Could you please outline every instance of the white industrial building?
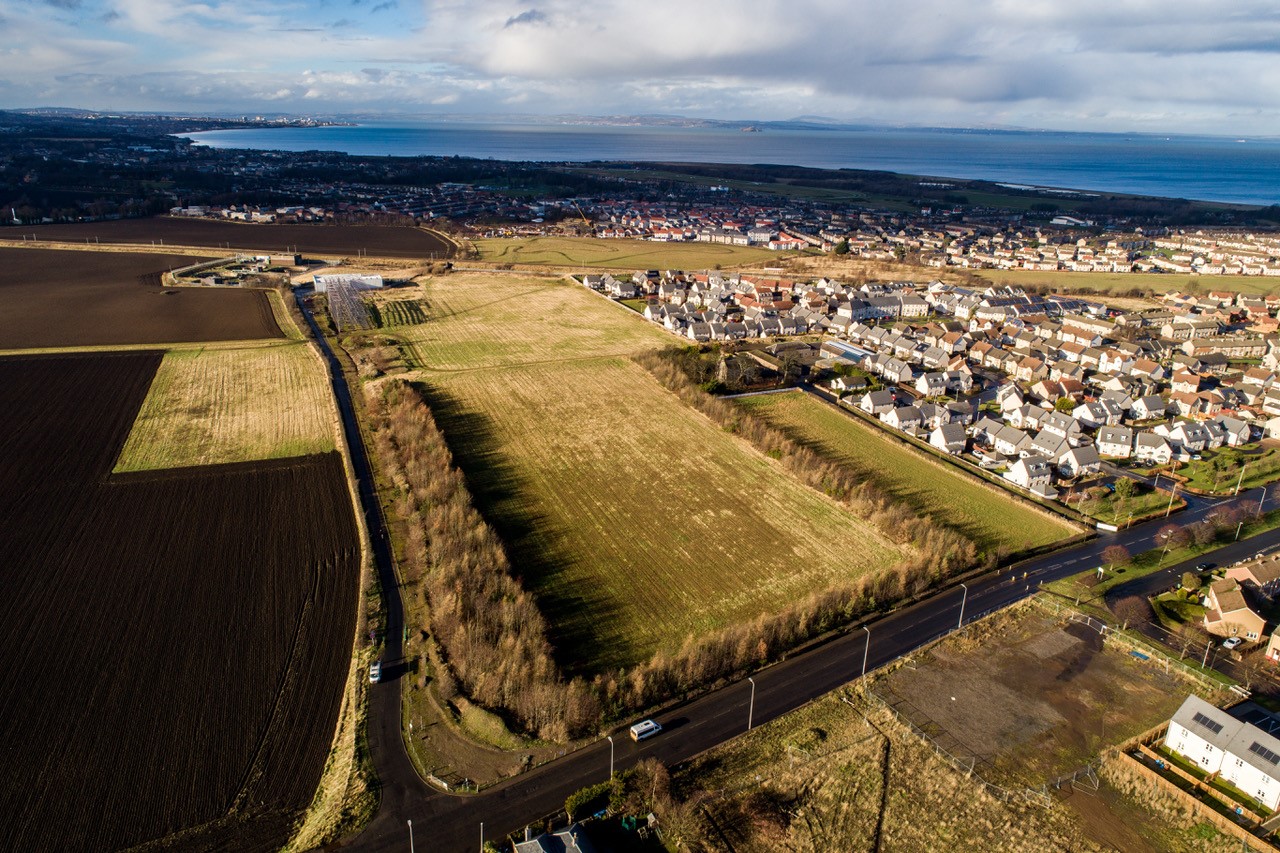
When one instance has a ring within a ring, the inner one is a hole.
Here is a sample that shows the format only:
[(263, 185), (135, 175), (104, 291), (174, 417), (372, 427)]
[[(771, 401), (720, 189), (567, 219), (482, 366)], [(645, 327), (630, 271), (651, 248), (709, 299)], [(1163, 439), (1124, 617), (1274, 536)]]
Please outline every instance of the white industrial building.
[(315, 293), (327, 293), (330, 287), (337, 285), (343, 285), (359, 289), (383, 288), (383, 280), (381, 275), (371, 274), (331, 274), (314, 276)]
[(1192, 694), (1187, 698), (1171, 720), (1165, 740), (1165, 746), (1196, 765), (1207, 774), (1214, 773), (1271, 810), (1275, 810), (1280, 803), (1280, 740), (1255, 725), (1238, 719)]

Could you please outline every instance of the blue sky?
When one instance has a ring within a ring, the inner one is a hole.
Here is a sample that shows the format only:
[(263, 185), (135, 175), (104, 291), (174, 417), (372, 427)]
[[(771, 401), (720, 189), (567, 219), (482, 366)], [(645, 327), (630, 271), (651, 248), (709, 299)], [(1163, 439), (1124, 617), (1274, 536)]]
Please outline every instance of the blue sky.
[(892, 3), (845, 0), (499, 0), (466, 3), (455, 0), (172, 0), (0, 0), (0, 105), (198, 112), (399, 113), (679, 114), (710, 118), (781, 119), (810, 113), (848, 120), (933, 125), (1280, 135), (1280, 6), (1272, 0), (1209, 4), (1199, 0), (898, 0)]

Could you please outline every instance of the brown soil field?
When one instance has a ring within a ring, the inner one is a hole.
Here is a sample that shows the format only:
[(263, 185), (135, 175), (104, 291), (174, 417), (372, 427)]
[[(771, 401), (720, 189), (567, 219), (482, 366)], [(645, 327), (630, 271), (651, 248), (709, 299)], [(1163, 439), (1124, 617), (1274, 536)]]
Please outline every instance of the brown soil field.
[(251, 290), (160, 287), (160, 274), (170, 268), (192, 264), (198, 259), (186, 256), (136, 253), (4, 248), (0, 250), (0, 349), (221, 341), (283, 337), (264, 291)]
[(0, 781), (0, 850), (112, 850), (126, 848), (273, 850), (283, 846), (294, 823), (310, 803), (328, 755), (350, 659), (360, 559), (358, 539), (340, 457), (336, 453), (264, 462), (117, 475), (110, 473), (160, 362), (160, 352), (0, 358), (0, 590), (0, 680), (0, 732), (5, 770)]
[(304, 254), (356, 255), (361, 252), (376, 257), (444, 258), (451, 253), (452, 246), (434, 233), (410, 226), (273, 224), (226, 222), (215, 220), (157, 217), (148, 219), (132, 219), (85, 223), (0, 228), (0, 240), (20, 241), (26, 239), (72, 242), (97, 242), (105, 244), (149, 244), (153, 242), (171, 245), (281, 252), (293, 249)]

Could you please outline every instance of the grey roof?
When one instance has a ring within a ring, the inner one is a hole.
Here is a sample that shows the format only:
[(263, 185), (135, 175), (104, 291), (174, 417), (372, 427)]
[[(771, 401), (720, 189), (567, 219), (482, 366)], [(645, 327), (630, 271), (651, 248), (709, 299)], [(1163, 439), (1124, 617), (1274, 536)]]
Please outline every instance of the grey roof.
[(1194, 695), (1190, 695), (1170, 720), (1224, 752), (1243, 761), (1274, 779), (1280, 780), (1280, 740), (1258, 727), (1238, 719)]

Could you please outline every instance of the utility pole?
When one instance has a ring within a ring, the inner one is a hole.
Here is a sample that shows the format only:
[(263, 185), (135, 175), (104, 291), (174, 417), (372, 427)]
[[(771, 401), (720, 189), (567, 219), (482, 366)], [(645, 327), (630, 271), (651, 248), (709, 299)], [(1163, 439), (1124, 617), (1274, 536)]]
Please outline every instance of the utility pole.
[(863, 629), (866, 633), (866, 639), (864, 647), (864, 656), (862, 666), (862, 677), (865, 677), (866, 673), (868, 659), (870, 636), (870, 631), (868, 626), (864, 625)]

